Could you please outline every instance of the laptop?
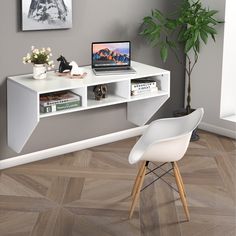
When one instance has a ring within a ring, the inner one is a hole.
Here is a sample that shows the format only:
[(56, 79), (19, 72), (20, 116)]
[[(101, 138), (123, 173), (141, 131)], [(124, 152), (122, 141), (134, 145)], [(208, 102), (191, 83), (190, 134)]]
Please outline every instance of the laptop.
[(91, 62), (93, 72), (97, 75), (115, 75), (135, 73), (137, 72), (131, 67), (131, 42), (129, 41), (118, 41), (114, 42), (93, 42), (91, 46), (92, 64)]

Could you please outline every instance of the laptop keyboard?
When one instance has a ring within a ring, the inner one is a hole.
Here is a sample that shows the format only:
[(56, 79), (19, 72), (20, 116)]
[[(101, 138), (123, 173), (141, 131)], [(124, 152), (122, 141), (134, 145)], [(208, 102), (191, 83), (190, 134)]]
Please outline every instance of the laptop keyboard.
[(116, 68), (109, 67), (106, 67), (102, 68), (97, 68), (94, 70), (99, 71), (118, 71), (122, 70), (123, 71), (132, 69), (130, 67), (120, 68), (114, 67)]

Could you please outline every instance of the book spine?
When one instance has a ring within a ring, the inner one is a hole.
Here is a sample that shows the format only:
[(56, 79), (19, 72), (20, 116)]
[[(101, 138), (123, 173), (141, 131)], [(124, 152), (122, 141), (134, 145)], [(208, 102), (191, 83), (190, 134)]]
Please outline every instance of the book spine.
[(57, 104), (66, 103), (68, 102), (80, 100), (80, 96), (78, 95), (79, 96), (75, 96), (71, 98), (69, 98), (58, 100), (54, 100), (46, 102), (40, 101), (40, 105), (44, 106), (48, 106)]
[(138, 91), (136, 92), (149, 91), (154, 90), (155, 91), (159, 89), (156, 87), (143, 87), (141, 88), (131, 90), (131, 92), (135, 92)]
[(144, 89), (140, 90), (135, 90), (131, 91), (131, 95), (134, 96), (132, 95), (137, 95), (145, 93), (158, 91), (158, 88), (157, 87), (153, 87), (153, 88)]
[(150, 82), (146, 83), (131, 83), (131, 90), (138, 90), (144, 88), (151, 88), (156, 87), (156, 82)]
[(77, 101), (70, 102), (61, 104), (56, 104), (56, 111), (58, 111), (68, 109), (75, 108), (81, 106), (81, 102), (77, 100)]
[(48, 113), (52, 112), (52, 110), (51, 106), (44, 106), (40, 105), (40, 113)]
[[(40, 101), (40, 105), (45, 106), (53, 105), (56, 104), (63, 103), (67, 102), (72, 101), (80, 100), (80, 95), (76, 94), (72, 92), (68, 92), (68, 95), (69, 93), (72, 97), (67, 98), (63, 98), (56, 100), (46, 101), (47, 102), (43, 101)], [(42, 97), (44, 96), (42, 95), (41, 95)]]
[(55, 104), (48, 106), (44, 106), (40, 105), (40, 112), (42, 113), (46, 113), (59, 111), (68, 109), (75, 108), (81, 106), (81, 101), (77, 100), (75, 101), (73, 101), (59, 104)]

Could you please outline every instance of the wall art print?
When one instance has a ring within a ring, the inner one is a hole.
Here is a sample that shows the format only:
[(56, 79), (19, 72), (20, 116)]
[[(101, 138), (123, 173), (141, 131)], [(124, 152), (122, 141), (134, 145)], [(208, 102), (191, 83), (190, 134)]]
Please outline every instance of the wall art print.
[(70, 28), (72, 27), (72, 0), (22, 0), (22, 31), (35, 30), (61, 29)]

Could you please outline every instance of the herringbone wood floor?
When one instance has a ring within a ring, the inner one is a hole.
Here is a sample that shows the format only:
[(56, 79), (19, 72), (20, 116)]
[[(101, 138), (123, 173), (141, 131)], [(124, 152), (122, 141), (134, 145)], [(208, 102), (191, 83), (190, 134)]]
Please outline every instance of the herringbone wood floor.
[[(236, 162), (236, 142), (230, 139), (204, 132), (200, 132), (201, 137), (199, 141), (190, 144), (187, 154), (179, 163), (180, 170), (182, 174), (186, 189), (191, 218), (190, 222), (185, 222), (185, 216), (177, 194), (166, 185), (163, 181), (159, 181), (142, 192), (140, 206), (136, 210), (132, 220), (127, 219), (130, 202), (129, 196), (138, 167), (129, 165), (127, 159), (129, 152), (136, 140), (135, 138), (93, 148), (5, 170), (1, 172), (0, 179), (0, 236), (25, 236), (29, 235), (36, 236), (106, 236), (110, 235), (125, 236), (136, 236), (140, 235), (161, 236), (219, 236), (223, 235), (232, 236), (236, 235), (236, 176), (235, 172)], [(172, 176), (165, 178), (175, 186)], [(146, 184), (155, 177), (150, 175), (145, 181)]]

